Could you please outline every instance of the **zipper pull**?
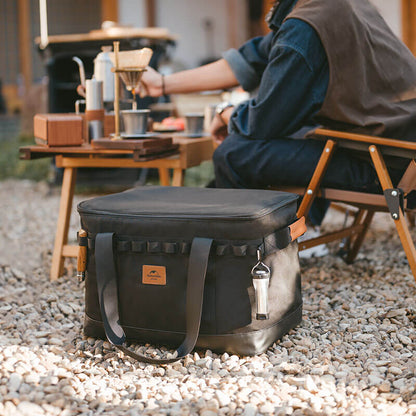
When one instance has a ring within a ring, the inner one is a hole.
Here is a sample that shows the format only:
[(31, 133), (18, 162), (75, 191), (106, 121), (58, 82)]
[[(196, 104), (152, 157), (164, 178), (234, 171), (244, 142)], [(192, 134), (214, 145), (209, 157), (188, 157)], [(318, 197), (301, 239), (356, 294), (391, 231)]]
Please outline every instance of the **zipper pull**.
[(85, 276), (87, 260), (87, 244), (88, 246), (87, 237), (87, 233), (85, 230), (81, 229), (78, 233), (79, 249), (77, 259), (77, 277), (80, 283), (81, 282), (85, 280)]
[(268, 290), (270, 279), (270, 268), (260, 260), (262, 254), (260, 249), (257, 249), (257, 256), (258, 262), (252, 269), (251, 273), (253, 282), (253, 286), (255, 291), (256, 307), (256, 320), (265, 320), (269, 319), (268, 302)]

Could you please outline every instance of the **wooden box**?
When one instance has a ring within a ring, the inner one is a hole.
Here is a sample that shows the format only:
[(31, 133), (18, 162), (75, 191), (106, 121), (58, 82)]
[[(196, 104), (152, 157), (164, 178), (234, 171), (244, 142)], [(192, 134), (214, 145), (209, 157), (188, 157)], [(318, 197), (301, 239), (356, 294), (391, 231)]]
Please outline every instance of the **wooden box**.
[(115, 117), (114, 113), (109, 113), (104, 115), (104, 137), (108, 137), (115, 132)]
[(37, 114), (34, 118), (34, 134), (36, 143), (51, 146), (75, 146), (82, 145), (84, 141), (83, 134), (83, 116), (76, 114)]

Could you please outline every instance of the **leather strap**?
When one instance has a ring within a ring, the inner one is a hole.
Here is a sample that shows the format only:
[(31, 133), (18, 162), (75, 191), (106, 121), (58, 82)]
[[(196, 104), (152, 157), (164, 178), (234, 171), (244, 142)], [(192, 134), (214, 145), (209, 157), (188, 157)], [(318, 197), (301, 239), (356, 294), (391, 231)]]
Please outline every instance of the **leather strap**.
[(305, 233), (307, 230), (305, 218), (303, 215), (301, 218), (300, 218), (289, 226), (291, 241), (295, 240)]
[(162, 359), (150, 358), (134, 352), (123, 346), (125, 335), (120, 323), (118, 308), (117, 277), (114, 260), (114, 233), (101, 233), (96, 235), (95, 248), (97, 284), (100, 307), (106, 335), (110, 343), (129, 356), (141, 362), (152, 364), (167, 364), (180, 360), (192, 351), (196, 343), (199, 333), (202, 310), (204, 287), (209, 255), (213, 239), (201, 238), (194, 238), (192, 243), (188, 266), (186, 302), (186, 335), (184, 341), (176, 350), (177, 354), (176, 358), (168, 359)]
[(264, 237), (264, 255), (268, 255), (276, 250), (281, 250), (285, 249), (288, 245), (294, 241), (306, 231), (305, 219), (306, 218), (302, 217), (296, 221), (289, 226), (283, 228)]
[(104, 117), (105, 113), (104, 109), (101, 109), (97, 110), (86, 110), (85, 113), (85, 118), (87, 121), (100, 120), (104, 120)]

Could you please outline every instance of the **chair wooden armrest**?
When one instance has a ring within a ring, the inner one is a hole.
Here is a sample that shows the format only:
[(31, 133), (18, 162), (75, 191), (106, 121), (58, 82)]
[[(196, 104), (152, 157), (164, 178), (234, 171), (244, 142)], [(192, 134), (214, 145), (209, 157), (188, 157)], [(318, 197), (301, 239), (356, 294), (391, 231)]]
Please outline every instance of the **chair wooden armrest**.
[(336, 142), (338, 147), (342, 147), (364, 152), (369, 152), (369, 146), (377, 146), (383, 155), (398, 157), (406, 159), (416, 159), (416, 142), (378, 137), (332, 130), (320, 128), (311, 131), (307, 137), (320, 140), (326, 140), (330, 139)]

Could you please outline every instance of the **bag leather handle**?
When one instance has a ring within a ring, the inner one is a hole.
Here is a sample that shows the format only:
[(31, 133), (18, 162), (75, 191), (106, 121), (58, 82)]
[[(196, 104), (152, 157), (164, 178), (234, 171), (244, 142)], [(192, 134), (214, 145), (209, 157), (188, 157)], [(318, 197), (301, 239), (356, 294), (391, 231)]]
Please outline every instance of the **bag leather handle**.
[(167, 364), (180, 360), (192, 351), (196, 343), (199, 333), (202, 310), (204, 287), (209, 255), (213, 240), (205, 238), (193, 238), (188, 265), (186, 301), (186, 335), (184, 340), (177, 350), (177, 357), (170, 359), (160, 359), (147, 357), (137, 353), (123, 346), (126, 337), (120, 324), (118, 308), (117, 277), (115, 266), (113, 249), (114, 233), (100, 233), (96, 237), (95, 246), (97, 285), (100, 307), (106, 335), (109, 342), (129, 356), (140, 362), (152, 364)]
[(289, 226), (291, 241), (295, 240), (305, 233), (307, 230), (305, 218), (304, 216), (303, 216)]

